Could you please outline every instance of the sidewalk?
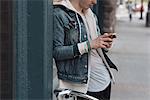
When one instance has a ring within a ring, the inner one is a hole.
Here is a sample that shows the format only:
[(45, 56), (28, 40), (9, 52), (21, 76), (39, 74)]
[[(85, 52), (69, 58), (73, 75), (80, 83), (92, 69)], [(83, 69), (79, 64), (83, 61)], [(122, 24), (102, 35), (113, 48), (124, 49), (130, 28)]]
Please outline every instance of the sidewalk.
[(117, 39), (114, 42), (114, 44), (112, 48), (109, 53), (110, 56), (114, 62), (115, 62), (119, 69), (119, 72), (114, 72), (116, 79), (116, 84), (114, 85), (112, 85), (112, 93), (111, 100), (150, 100), (150, 28), (146, 28), (145, 25), (145, 16), (143, 16), (144, 20), (139, 20), (139, 15), (134, 16), (133, 20), (130, 23), (127, 15), (127, 13), (121, 11), (122, 12), (118, 18), (116, 28), (117, 35)]

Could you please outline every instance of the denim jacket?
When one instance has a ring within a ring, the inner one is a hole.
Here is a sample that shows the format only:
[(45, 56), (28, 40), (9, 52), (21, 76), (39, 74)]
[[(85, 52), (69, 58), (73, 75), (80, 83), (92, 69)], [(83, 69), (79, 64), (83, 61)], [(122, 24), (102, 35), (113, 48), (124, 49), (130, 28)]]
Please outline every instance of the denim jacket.
[[(86, 29), (82, 19), (80, 15), (73, 11), (65, 7), (60, 5), (61, 6), (56, 5), (58, 6), (54, 6), (54, 14), (53, 19), (54, 17), (54, 22), (53, 47), (53, 56), (55, 60), (57, 69), (58, 70), (57, 75), (58, 73), (58, 78), (63, 80), (72, 82), (81, 83), (87, 83), (88, 77), (88, 53), (84, 53), (83, 55), (80, 55), (77, 45), (77, 43), (83, 42), (88, 40), (87, 37)], [(82, 34), (80, 32), (81, 30)], [(80, 28), (79, 26), (80, 23)]]
[[(86, 41), (88, 41), (87, 35), (86, 28), (82, 19), (80, 15), (77, 13), (61, 5), (54, 6), (54, 34), (53, 45), (53, 56), (55, 60), (57, 69), (58, 71), (58, 78), (62, 80), (78, 83), (87, 83), (88, 77), (88, 53), (83, 53), (85, 54), (81, 55), (78, 49), (77, 44)], [(105, 50), (102, 50), (106, 61), (109, 67), (118, 70), (117, 68), (112, 62), (107, 55), (106, 56)], [(82, 35), (81, 33), (82, 31)]]

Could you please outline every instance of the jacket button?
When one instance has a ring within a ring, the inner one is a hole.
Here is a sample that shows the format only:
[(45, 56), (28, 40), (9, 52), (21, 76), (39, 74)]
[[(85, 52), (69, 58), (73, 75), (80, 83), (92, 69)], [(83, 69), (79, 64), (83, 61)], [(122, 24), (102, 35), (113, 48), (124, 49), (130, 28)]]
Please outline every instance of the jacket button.
[(84, 83), (88, 82), (86, 81), (88, 80), (83, 80)]
[(87, 68), (87, 65), (85, 65), (85, 68)]

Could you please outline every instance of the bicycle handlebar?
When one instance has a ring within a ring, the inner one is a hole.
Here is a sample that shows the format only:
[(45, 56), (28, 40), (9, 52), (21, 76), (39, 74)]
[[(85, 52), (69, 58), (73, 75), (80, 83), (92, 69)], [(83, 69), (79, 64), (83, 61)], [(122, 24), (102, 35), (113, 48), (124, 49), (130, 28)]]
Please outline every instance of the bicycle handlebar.
[(71, 95), (75, 96), (80, 97), (91, 100), (100, 100), (96, 98), (88, 95), (84, 93), (76, 91), (69, 89), (55, 89), (54, 92), (56, 95), (57, 96), (67, 95)]

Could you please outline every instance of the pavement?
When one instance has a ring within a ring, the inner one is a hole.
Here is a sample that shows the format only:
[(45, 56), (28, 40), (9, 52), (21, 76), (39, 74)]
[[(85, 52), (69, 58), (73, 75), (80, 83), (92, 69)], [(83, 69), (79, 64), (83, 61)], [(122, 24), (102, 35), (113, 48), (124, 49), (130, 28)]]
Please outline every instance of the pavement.
[(150, 27), (145, 27), (145, 11), (144, 13), (143, 20), (139, 20), (140, 15), (141, 14), (137, 13), (133, 15), (133, 19), (130, 23), (126, 9), (122, 7), (118, 9), (117, 14), (117, 18), (116, 29), (117, 37), (114, 41), (113, 47), (110, 49), (109, 54), (110, 57), (118, 67), (119, 71), (117, 72), (113, 70), (115, 78), (116, 78), (116, 82), (113, 86), (112, 84), (112, 89), (111, 100), (150, 100)]

